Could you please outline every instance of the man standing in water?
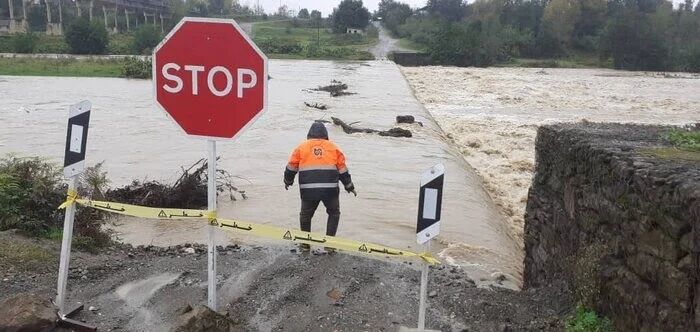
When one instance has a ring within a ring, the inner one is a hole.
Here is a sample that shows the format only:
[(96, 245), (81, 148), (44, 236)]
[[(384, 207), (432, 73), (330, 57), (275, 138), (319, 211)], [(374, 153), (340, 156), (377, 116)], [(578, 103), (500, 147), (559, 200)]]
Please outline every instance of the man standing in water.
[[(339, 190), (338, 180), (342, 182), (346, 191), (357, 196), (352, 180), (345, 163), (345, 156), (336, 144), (329, 140), (327, 131), (323, 123), (314, 121), (308, 133), (307, 139), (294, 150), (285, 169), (284, 176), (285, 190), (293, 185), (295, 174), (299, 172), (299, 184), (301, 199), (300, 226), (302, 231), (310, 232), (312, 218), (320, 202), (324, 204), (328, 216), (326, 234), (330, 236), (335, 236), (340, 219)], [(307, 244), (301, 244), (302, 251), (308, 251), (311, 247)]]

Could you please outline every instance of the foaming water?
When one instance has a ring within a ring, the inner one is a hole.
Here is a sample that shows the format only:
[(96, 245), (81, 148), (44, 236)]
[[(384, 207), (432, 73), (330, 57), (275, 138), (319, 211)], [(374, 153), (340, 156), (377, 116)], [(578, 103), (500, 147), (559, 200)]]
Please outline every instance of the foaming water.
[[(395, 115), (412, 114), (425, 126), (407, 125), (415, 137), (408, 139), (365, 134), (346, 135), (339, 127), (328, 124), (330, 137), (344, 150), (358, 194), (356, 198), (341, 192), (341, 220), (339, 236), (416, 250), (415, 231), (419, 177), (424, 170), (437, 163), (446, 164), (446, 174), (440, 242), (432, 251), (442, 252), (445, 259), (485, 275), (503, 272), (520, 280), (522, 256), (519, 246), (508, 237), (503, 218), (481, 186), (481, 181), (459, 155), (446, 143), (439, 128), (413, 96), (401, 73), (392, 62), (368, 62), (291, 61), (270, 61), (269, 110), (237, 140), (218, 142), (217, 149), (221, 157), (220, 166), (245, 179), (235, 183), (248, 194), (248, 199), (233, 202), (224, 197), (219, 198), (219, 215), (286, 227), (298, 227), (299, 194), (297, 185), (285, 191), (282, 182), (282, 173), (291, 150), (304, 139), (309, 126), (316, 119), (330, 120), (331, 115), (367, 127), (388, 129), (394, 126)], [(0, 81), (0, 107), (5, 123), (0, 132), (0, 151), (44, 156), (60, 162), (63, 154), (68, 105), (87, 98), (93, 105), (87, 155), (88, 165), (103, 161), (113, 186), (123, 185), (134, 179), (176, 180), (181, 167), (207, 156), (205, 140), (186, 137), (153, 103), (151, 81), (94, 78), (3, 77)], [(116, 228), (124, 241), (136, 244), (166, 245), (187, 242), (203, 242), (205, 223), (189, 221), (163, 221), (122, 218)], [(317, 86), (329, 84), (332, 78), (347, 83), (354, 95), (332, 98), (327, 93), (310, 91)], [(314, 231), (325, 231), (325, 211), (319, 207), (312, 227)], [(465, 257), (461, 252), (465, 247), (448, 247), (451, 243), (486, 249)], [(322, 111), (305, 107), (304, 101), (328, 104), (329, 110)], [(219, 235), (222, 242), (228, 241), (228, 233)], [(252, 241), (234, 236), (234, 241)]]

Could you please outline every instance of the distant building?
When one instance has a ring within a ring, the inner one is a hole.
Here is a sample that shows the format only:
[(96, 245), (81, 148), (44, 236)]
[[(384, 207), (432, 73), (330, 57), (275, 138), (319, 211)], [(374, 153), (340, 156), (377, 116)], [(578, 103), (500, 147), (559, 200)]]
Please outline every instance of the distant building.
[(346, 34), (357, 34), (364, 35), (365, 33), (364, 29), (358, 28), (347, 28)]

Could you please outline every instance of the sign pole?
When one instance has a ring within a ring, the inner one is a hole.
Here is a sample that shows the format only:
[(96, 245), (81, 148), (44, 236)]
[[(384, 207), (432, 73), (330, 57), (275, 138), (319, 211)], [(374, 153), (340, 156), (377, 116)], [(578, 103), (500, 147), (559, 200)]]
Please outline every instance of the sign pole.
[[(59, 316), (64, 317), (66, 313), (66, 291), (70, 260), (74, 219), (76, 206), (74, 202), (69, 202), (66, 207), (62, 240), (59, 271), (57, 286), (57, 293), (56, 304), (59, 308)], [(75, 191), (77, 186), (77, 175), (70, 178), (68, 190), (71, 192)]]
[[(215, 225), (209, 225), (208, 228), (208, 307), (214, 311), (217, 311), (216, 285), (216, 256), (215, 233)], [(211, 214), (215, 216), (217, 208), (216, 181), (216, 140), (208, 140), (208, 209)], [(210, 220), (210, 222), (214, 222), (215, 220)]]
[[(425, 331), (425, 320), (427, 304), (427, 294), (428, 282), (429, 266), (427, 262), (423, 262), (421, 273), (421, 283), (420, 296), (419, 309), (418, 324), (417, 331), (421, 332)], [(430, 240), (424, 246), (425, 252), (429, 252), (430, 248)]]
[[(417, 243), (423, 245), (424, 251), (429, 253), (431, 240), (440, 234), (440, 225), (442, 201), (445, 167), (441, 164), (437, 164), (422, 174), (420, 184), (418, 214), (416, 230), (417, 239)], [(423, 332), (426, 324), (427, 295), (429, 268), (428, 264), (424, 262), (421, 268), (421, 285), (419, 303), (419, 313), (417, 330)]]
[(65, 214), (57, 286), (56, 298), (54, 302), (58, 309), (58, 325), (66, 327), (89, 331), (93, 331), (97, 328), (71, 318), (83, 309), (83, 304), (71, 310), (67, 310), (67, 281), (69, 272), (73, 230), (76, 207), (75, 197), (77, 197), (77, 190), (79, 175), (84, 171), (88, 132), (91, 109), (91, 103), (87, 101), (82, 101), (70, 106), (68, 122), (64, 160), (64, 175), (68, 180), (67, 200), (61, 207), (65, 207)]

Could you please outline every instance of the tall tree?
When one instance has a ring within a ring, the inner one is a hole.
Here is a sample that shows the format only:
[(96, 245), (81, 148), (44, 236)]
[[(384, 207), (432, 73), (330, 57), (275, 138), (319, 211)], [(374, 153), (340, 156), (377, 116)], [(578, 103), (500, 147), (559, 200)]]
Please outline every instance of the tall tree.
[(316, 10), (312, 10), (310, 14), (310, 16), (311, 20), (316, 21), (321, 21), (322, 19), (322, 14), (320, 11)]
[(455, 22), (460, 20), (466, 16), (466, 7), (462, 0), (428, 0), (426, 7), (427, 11), (432, 15), (436, 15), (443, 19), (451, 22)]
[(382, 0), (379, 4), (378, 10), (376, 14), (377, 17), (381, 17), (383, 23), (385, 27), (396, 34), (398, 33), (398, 26), (405, 23), (408, 18), (413, 14), (413, 12), (409, 5), (391, 0)]
[(302, 8), (299, 12), (297, 16), (301, 19), (309, 19), (310, 15), (308, 9), (306, 8)]
[(581, 10), (579, 1), (575, 0), (551, 0), (545, 8), (542, 19), (543, 28), (547, 34), (553, 37), (556, 41), (564, 46), (569, 46), (576, 21), (579, 16)]
[(369, 24), (370, 14), (368, 9), (363, 6), (363, 2), (360, 0), (343, 0), (338, 7), (334, 8), (331, 18), (333, 33), (345, 33), (348, 28), (364, 28)]

